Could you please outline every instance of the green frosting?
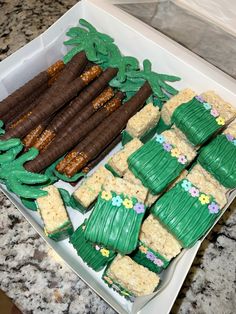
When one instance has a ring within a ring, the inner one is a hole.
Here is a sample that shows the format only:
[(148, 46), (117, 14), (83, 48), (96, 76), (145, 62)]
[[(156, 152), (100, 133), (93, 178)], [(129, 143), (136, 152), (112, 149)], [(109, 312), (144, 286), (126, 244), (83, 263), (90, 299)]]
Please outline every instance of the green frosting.
[(218, 124), (215, 117), (211, 113), (211, 109), (205, 109), (204, 105), (210, 106), (209, 104), (203, 103), (194, 97), (193, 99), (188, 102), (181, 105), (176, 108), (171, 118), (172, 123), (174, 123), (186, 136), (191, 143), (196, 146), (202, 144), (210, 138), (215, 132), (219, 130), (223, 126)]
[(74, 47), (63, 57), (64, 63), (68, 63), (72, 58), (74, 56), (81, 51), (85, 52), (88, 59), (89, 60), (97, 63), (99, 60), (98, 54), (107, 55), (109, 51), (108, 48), (107, 43), (112, 43), (114, 40), (109, 36), (105, 34), (99, 32), (89, 23), (83, 19), (79, 20), (80, 25), (84, 26), (84, 28), (78, 27), (74, 27), (69, 29), (66, 35), (72, 38), (64, 42), (65, 45), (73, 45)]
[(168, 130), (172, 127), (170, 125), (166, 125), (162, 118), (163, 117), (160, 117), (157, 127), (157, 133), (160, 134), (166, 130)]
[(37, 206), (35, 200), (36, 199), (29, 199), (21, 197), (22, 198), (20, 198), (23, 205), (27, 208), (33, 211), (37, 211)]
[(129, 56), (123, 56), (118, 48), (114, 43), (112, 38), (105, 34), (99, 32), (89, 23), (82, 19), (81, 18), (80, 23), (83, 27), (73, 27), (67, 32), (67, 36), (72, 38), (64, 42), (65, 45), (73, 45), (74, 47), (68, 52), (64, 58), (64, 62), (67, 63), (73, 56), (82, 51), (86, 53), (88, 60), (95, 62), (100, 65), (104, 69), (110, 67), (118, 69), (118, 73), (114, 79), (112, 79), (109, 85), (118, 89), (126, 93), (126, 101), (132, 97), (141, 87), (147, 80), (152, 88), (154, 94), (150, 97), (149, 101), (158, 103), (162, 105), (163, 101), (167, 101), (169, 97), (168, 94), (175, 95), (178, 91), (165, 82), (174, 82), (181, 79), (178, 77), (165, 74), (161, 74), (151, 71), (151, 63), (148, 59), (143, 62), (143, 70), (139, 72), (139, 63), (136, 58)]
[(72, 222), (68, 220), (55, 230), (55, 231), (48, 233), (46, 229), (45, 228), (45, 233), (47, 236), (55, 241), (61, 241), (71, 236), (73, 233), (74, 232), (73, 227), (71, 223)]
[(131, 258), (136, 262), (141, 265), (142, 265), (147, 268), (151, 271), (157, 273), (159, 273), (169, 265), (169, 261), (164, 257), (160, 254), (144, 244), (142, 241), (139, 241), (139, 245), (137, 249), (131, 254)]
[(9, 150), (5, 153), (0, 155), (0, 179), (3, 180), (9, 191), (13, 192), (19, 196), (25, 198), (37, 198), (41, 196), (47, 195), (47, 192), (40, 189), (41, 186), (37, 186), (37, 184), (47, 183), (48, 177), (45, 175), (37, 174), (26, 171), (24, 167), (24, 163), (33, 159), (38, 155), (38, 150), (32, 147), (28, 152), (23, 154), (17, 158), (17, 156), (23, 148), (23, 146), (18, 139), (11, 139), (7, 141), (1, 141), (0, 146), (0, 150), (3, 151)]
[(115, 177), (122, 177), (113, 169), (112, 165), (111, 167), (108, 163), (106, 165), (105, 163), (105, 168), (111, 172)]
[(122, 133), (122, 145), (124, 146), (125, 145), (133, 139), (133, 137), (125, 130), (123, 130)]
[(130, 198), (122, 194), (118, 195), (112, 192), (101, 191), (91, 215), (88, 220), (85, 232), (85, 238), (92, 242), (104, 245), (107, 248), (125, 254), (131, 253), (136, 248), (138, 241), (138, 236), (146, 207), (134, 197)]
[(94, 244), (86, 240), (84, 236), (84, 231), (86, 224), (86, 220), (72, 235), (70, 238), (70, 242), (76, 250), (78, 255), (80, 256), (85, 263), (95, 271), (99, 271), (107, 265), (107, 263), (114, 259), (116, 255), (116, 253), (103, 247)]
[(107, 285), (111, 288), (117, 292), (122, 296), (126, 298), (128, 300), (132, 302), (134, 302), (135, 298), (134, 294), (133, 294), (128, 290), (122, 286), (117, 282), (112, 279), (112, 278), (108, 276), (107, 271), (109, 267), (109, 265), (104, 272), (102, 276), (102, 278)]
[(147, 59), (143, 61), (143, 70), (139, 71), (131, 71), (127, 74), (128, 78), (132, 79), (137, 80), (137, 79), (147, 81), (150, 85), (154, 94), (162, 100), (166, 100), (166, 96), (163, 90), (167, 92), (172, 95), (176, 95), (178, 92), (176, 89), (166, 83), (166, 81), (169, 82), (173, 82), (178, 81), (181, 79), (178, 77), (165, 74), (160, 74), (152, 71), (151, 68), (151, 62)]
[(100, 65), (104, 68), (110, 67), (118, 69), (118, 73), (114, 79), (110, 81), (109, 85), (115, 87), (116, 85), (117, 84), (125, 82), (127, 78), (127, 72), (131, 71), (132, 70), (138, 70), (139, 68), (139, 63), (137, 59), (133, 57), (129, 56), (123, 56), (120, 51), (118, 47), (114, 44), (112, 43), (108, 43), (107, 46), (109, 53), (107, 56), (101, 56), (101, 58)]
[(192, 185), (190, 181), (184, 179), (178, 183), (158, 200), (152, 208), (151, 212), (168, 230), (180, 242), (183, 247), (191, 247), (208, 231), (220, 214), (220, 208), (213, 198), (213, 197), (200, 192), (196, 187)]
[(176, 157), (172, 157), (170, 152), (164, 150), (162, 144), (158, 143), (155, 138), (153, 138), (132, 154), (129, 156), (128, 161), (129, 168), (137, 178), (141, 180), (144, 186), (148, 188), (152, 194), (156, 195), (163, 191), (171, 182), (177, 178), (186, 165), (181, 164)]
[(236, 188), (236, 141), (235, 139), (231, 141), (227, 139), (226, 135), (221, 134), (223, 135), (219, 135), (214, 139), (206, 146), (201, 149), (199, 154), (198, 161), (202, 166), (204, 168), (209, 172), (223, 185), (227, 188), (232, 188), (230, 189)]
[(3, 129), (4, 123), (1, 119), (0, 121), (0, 135), (1, 135), (5, 134), (5, 130)]
[(55, 168), (54, 171), (53, 171), (57, 178), (65, 182), (75, 182), (80, 179), (87, 176), (86, 175), (86, 174), (82, 172), (79, 172), (74, 175), (75, 176), (69, 177), (64, 174), (59, 173)]

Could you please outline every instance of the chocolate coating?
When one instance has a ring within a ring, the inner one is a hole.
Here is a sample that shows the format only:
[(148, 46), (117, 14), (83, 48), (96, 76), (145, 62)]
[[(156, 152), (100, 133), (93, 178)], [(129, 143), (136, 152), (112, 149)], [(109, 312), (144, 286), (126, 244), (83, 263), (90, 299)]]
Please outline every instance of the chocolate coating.
[[(93, 115), (86, 121), (80, 125), (77, 129), (72, 129), (70, 132), (66, 133), (64, 137), (61, 137), (51, 143), (46, 151), (42, 153), (33, 160), (27, 163), (25, 167), (28, 171), (39, 172), (41, 171), (55, 161), (64, 154), (75, 145), (79, 142), (79, 140), (85, 137), (90, 131), (94, 129), (94, 125), (96, 126), (104, 119), (112, 113), (104, 108), (102, 108)], [(124, 98), (123, 93), (117, 93), (110, 102), (114, 99), (116, 102), (119, 96), (119, 103)]]
[(25, 120), (21, 123), (15, 128), (8, 131), (1, 139), (8, 139), (13, 137), (17, 137), (21, 138), (25, 136), (29, 132), (33, 129), (49, 116), (58, 110), (66, 103), (76, 96), (78, 92), (83, 88), (84, 84), (81, 78), (77, 78), (70, 82), (70, 80), (74, 78), (74, 76), (81, 73), (87, 61), (87, 59), (84, 53), (79, 54), (74, 57), (62, 71), (60, 76), (58, 79), (48, 90), (40, 99), (40, 100), (35, 108), (33, 108), (31, 115)]

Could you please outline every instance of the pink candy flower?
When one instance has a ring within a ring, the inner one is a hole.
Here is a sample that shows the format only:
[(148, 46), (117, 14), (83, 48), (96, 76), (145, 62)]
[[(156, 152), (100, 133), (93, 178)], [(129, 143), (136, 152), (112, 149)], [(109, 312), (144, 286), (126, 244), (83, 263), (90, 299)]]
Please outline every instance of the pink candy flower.
[(180, 155), (178, 158), (178, 162), (182, 164), (186, 164), (187, 162), (187, 160), (185, 156), (184, 155)]
[(199, 190), (196, 188), (195, 187), (191, 187), (189, 191), (189, 193), (190, 193), (192, 197), (198, 197), (199, 195)]
[(218, 117), (219, 115), (218, 111), (217, 110), (213, 108), (212, 110), (211, 108), (210, 114), (214, 117)]
[(154, 263), (155, 264), (160, 267), (162, 267), (164, 264), (162, 260), (157, 258), (155, 258)]

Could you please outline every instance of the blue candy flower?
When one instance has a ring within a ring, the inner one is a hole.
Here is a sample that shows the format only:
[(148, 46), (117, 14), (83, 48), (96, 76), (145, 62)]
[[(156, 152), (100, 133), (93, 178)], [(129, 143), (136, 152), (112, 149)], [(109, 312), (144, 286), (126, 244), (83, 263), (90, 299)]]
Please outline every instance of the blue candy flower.
[(188, 192), (192, 186), (191, 182), (187, 180), (184, 180), (181, 185), (184, 190)]
[(116, 196), (112, 198), (112, 204), (113, 206), (117, 206), (117, 207), (121, 206), (123, 201), (121, 197), (120, 196)]
[(211, 109), (211, 105), (207, 102), (204, 102), (203, 105), (206, 110), (210, 110)]
[(156, 141), (161, 144), (164, 143), (165, 139), (163, 135), (157, 134), (156, 137)]

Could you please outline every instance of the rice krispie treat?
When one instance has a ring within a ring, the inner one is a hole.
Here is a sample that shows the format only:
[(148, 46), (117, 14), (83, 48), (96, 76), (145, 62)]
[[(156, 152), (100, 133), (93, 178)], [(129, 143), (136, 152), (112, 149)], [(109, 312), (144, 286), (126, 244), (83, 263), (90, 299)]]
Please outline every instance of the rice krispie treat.
[(90, 242), (85, 239), (84, 235), (84, 231), (86, 227), (86, 220), (82, 225), (78, 227), (76, 231), (72, 234), (70, 238), (70, 242), (73, 246), (77, 252), (77, 253), (87, 265), (96, 271), (99, 271), (106, 266), (108, 262), (109, 262), (114, 258), (116, 254), (112, 251), (105, 248), (96, 244)]
[(100, 166), (91, 176), (87, 177), (73, 194), (73, 196), (78, 203), (78, 208), (83, 212), (85, 212), (89, 210), (91, 206), (97, 198), (99, 193), (101, 190), (102, 186), (106, 179), (113, 176), (111, 172), (107, 170), (104, 166)]
[(147, 189), (139, 185), (135, 185), (120, 178), (108, 179), (103, 185), (103, 189), (100, 193), (92, 213), (88, 219), (87, 225), (85, 231), (85, 238), (90, 241), (104, 246), (109, 249), (125, 254), (131, 253), (136, 248), (138, 241), (138, 237), (142, 221), (145, 213), (146, 207), (144, 204), (147, 196)]
[(182, 90), (176, 95), (170, 98), (163, 106), (161, 112), (161, 117), (166, 125), (172, 125), (171, 118), (176, 108), (182, 104), (189, 102), (195, 95), (196, 97), (196, 92), (188, 88), (187, 88), (183, 90)]
[(201, 95), (195, 97), (188, 102), (180, 105), (174, 111), (172, 115), (171, 120), (186, 136), (191, 143), (195, 146), (199, 146), (205, 142), (213, 135), (222, 129), (226, 125), (232, 121), (236, 115), (236, 110), (228, 103), (223, 100), (217, 95), (213, 92), (206, 92)]
[[(136, 178), (132, 172), (128, 169), (125, 173), (123, 177), (123, 179), (130, 182), (134, 184), (143, 186), (142, 182), (137, 178)], [(161, 194), (155, 195), (154, 195), (149, 192), (148, 191), (147, 197), (145, 203), (147, 207), (149, 207), (157, 200), (160, 195)]]
[(127, 169), (128, 169), (128, 165), (127, 160), (130, 155), (142, 146), (142, 142), (137, 138), (134, 138), (133, 140), (128, 143), (118, 152), (111, 157), (106, 166), (109, 170), (118, 176), (122, 177)]
[(154, 135), (156, 131), (156, 127), (160, 117), (159, 107), (155, 106), (151, 103), (150, 103), (145, 106), (138, 112), (132, 117), (129, 120), (127, 124), (126, 128), (122, 133), (122, 143), (126, 143), (133, 138), (138, 138), (144, 143), (148, 140)]
[(231, 189), (236, 188), (236, 122), (234, 121), (223, 133), (217, 136), (207, 145), (201, 149), (199, 154), (198, 161), (201, 165), (204, 168), (210, 173), (212, 174), (217, 181), (227, 189)]
[[(199, 174), (195, 174), (198, 170), (193, 168), (193, 172), (191, 175), (191, 170), (187, 178), (178, 183), (158, 200), (152, 208), (152, 213), (180, 243), (182, 247), (190, 247), (206, 233), (214, 223), (219, 216), (221, 207), (224, 203), (224, 193), (222, 193), (222, 189), (218, 191), (217, 201), (215, 197), (215, 186), (208, 176), (205, 176), (199, 169)], [(193, 179), (194, 183), (189, 179)]]
[(191, 170), (187, 176), (187, 179), (200, 190), (205, 192), (206, 194), (210, 194), (214, 197), (216, 201), (220, 206), (222, 208), (224, 207), (227, 202), (226, 193), (227, 193), (227, 189), (221, 185), (218, 181), (199, 164), (197, 163)]
[[(123, 176), (124, 180), (126, 180), (130, 182), (135, 184), (142, 185), (143, 187), (142, 181), (135, 177), (135, 175), (128, 169)], [(161, 195), (161, 193), (156, 195), (151, 194), (153, 193), (148, 192), (147, 198), (145, 202), (145, 205), (146, 203), (147, 207), (151, 207), (155, 202)], [(184, 178), (185, 178), (188, 172), (185, 170), (183, 170), (176, 180), (172, 181), (174, 182), (167, 188), (169, 189), (175, 185), (178, 182)]]
[(73, 233), (73, 227), (64, 205), (58, 189), (55, 186), (51, 185), (50, 186), (44, 187), (43, 190), (48, 192), (48, 195), (37, 198), (36, 203), (44, 224), (44, 228), (46, 235), (54, 240), (58, 241), (62, 240), (66, 238)]
[(182, 132), (175, 128), (165, 131), (161, 134), (157, 134), (154, 138), (145, 144), (128, 158), (128, 162), (129, 168), (137, 178), (139, 178), (144, 186), (147, 187), (152, 194), (157, 195), (166, 189), (170, 183), (174, 181), (187, 166), (196, 156), (196, 150), (188, 141)]
[(169, 265), (170, 260), (180, 253), (181, 249), (180, 243), (175, 239), (171, 233), (166, 230), (152, 214), (147, 217), (143, 223), (140, 231), (139, 240), (139, 246), (137, 250), (131, 256), (133, 260), (142, 265), (146, 267), (150, 270), (158, 273)]
[(103, 275), (103, 279), (106, 283), (120, 294), (132, 300), (136, 297), (150, 294), (154, 292), (158, 285), (160, 280), (157, 274), (154, 273), (142, 266), (133, 261), (130, 257), (118, 255), (112, 262), (109, 266), (105, 271)]

